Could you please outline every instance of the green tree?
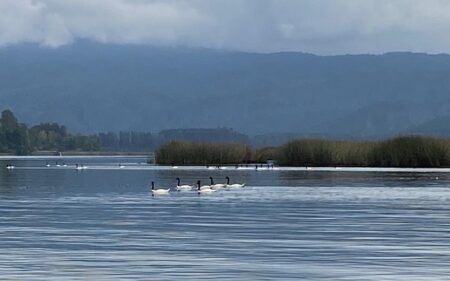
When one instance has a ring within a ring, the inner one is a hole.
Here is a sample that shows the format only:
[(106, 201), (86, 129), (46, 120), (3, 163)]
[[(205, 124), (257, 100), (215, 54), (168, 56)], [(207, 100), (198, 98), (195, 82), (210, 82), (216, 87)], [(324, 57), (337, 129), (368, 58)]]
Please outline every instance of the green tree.
[(13, 153), (21, 155), (28, 154), (30, 151), (30, 145), (27, 127), (23, 124), (18, 123), (17, 119), (14, 115), (12, 111), (8, 110), (4, 110), (1, 114), (0, 123), (0, 151), (2, 152)]

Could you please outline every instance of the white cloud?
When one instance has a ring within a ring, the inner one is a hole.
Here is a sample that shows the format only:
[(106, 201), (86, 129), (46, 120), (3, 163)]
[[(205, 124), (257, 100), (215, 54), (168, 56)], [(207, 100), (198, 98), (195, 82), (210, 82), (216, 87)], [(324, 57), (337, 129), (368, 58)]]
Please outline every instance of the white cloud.
[(245, 0), (0, 0), (0, 47), (25, 42), (34, 42), (46, 46), (55, 47), (66, 44), (78, 39), (89, 39), (103, 42), (193, 46), (232, 49), (263, 52), (272, 51), (303, 51), (326, 54), (347, 53), (375, 53), (396, 51), (450, 52), (450, 1), (443, 0)]

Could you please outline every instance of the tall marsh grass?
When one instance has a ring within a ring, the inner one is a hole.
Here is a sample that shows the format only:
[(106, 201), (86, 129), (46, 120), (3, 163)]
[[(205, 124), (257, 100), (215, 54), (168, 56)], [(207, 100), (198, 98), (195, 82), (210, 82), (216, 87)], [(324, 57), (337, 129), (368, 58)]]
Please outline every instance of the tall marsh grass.
[(202, 143), (179, 141), (174, 141), (160, 147), (156, 152), (156, 160), (157, 164), (174, 165), (216, 165), (258, 163), (274, 160), (281, 166), (342, 166), (365, 167), (450, 167), (450, 140), (430, 137), (416, 136), (402, 136), (382, 141), (341, 141), (317, 139), (306, 139), (294, 140), (278, 147), (271, 147), (253, 150), (249, 145), (243, 144), (211, 143)]
[(251, 161), (252, 151), (250, 146), (245, 144), (223, 143), (206, 143), (182, 141), (172, 141), (160, 147), (156, 152), (156, 161), (158, 164), (169, 165), (219, 165), (243, 163), (248, 163)]

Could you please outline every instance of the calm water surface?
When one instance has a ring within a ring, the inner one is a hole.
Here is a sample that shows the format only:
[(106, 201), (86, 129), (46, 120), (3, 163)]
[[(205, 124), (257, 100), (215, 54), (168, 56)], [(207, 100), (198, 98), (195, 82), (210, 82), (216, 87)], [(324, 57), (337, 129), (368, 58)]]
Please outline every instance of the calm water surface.
[[(0, 275), (2, 280), (150, 280), (209, 280), (215, 278), (223, 280), (274, 280), (289, 279), (324, 280), (450, 280), (450, 173), (440, 172), (313, 171), (271, 170), (262, 171), (229, 169), (223, 170), (168, 168), (153, 167), (143, 164), (145, 158), (136, 157), (120, 158), (101, 157), (97, 158), (85, 158), (0, 160)], [(246, 182), (248, 187), (198, 196), (195, 192), (181, 193), (174, 192), (168, 196), (152, 197), (147, 183), (152, 179), (160, 186), (175, 187), (175, 177), (181, 177), (184, 183), (192, 183), (200, 178), (206, 185), (209, 176), (214, 176), (217, 182), (222, 182), (227, 175), (235, 182)], [(79, 172), (74, 169), (74, 163), (82, 163), (88, 168)], [(16, 169), (6, 170), (7, 164), (15, 165)]]

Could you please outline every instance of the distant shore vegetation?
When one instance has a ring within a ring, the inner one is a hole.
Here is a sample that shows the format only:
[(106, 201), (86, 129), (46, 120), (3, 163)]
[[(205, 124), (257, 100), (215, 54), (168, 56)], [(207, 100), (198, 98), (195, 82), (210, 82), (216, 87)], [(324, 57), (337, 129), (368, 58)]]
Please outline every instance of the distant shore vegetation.
[(156, 157), (157, 164), (174, 165), (199, 165), (220, 164), (224, 165), (226, 164), (251, 163), (252, 159), (252, 151), (250, 146), (245, 144), (227, 143), (207, 143), (184, 141), (173, 141), (163, 145), (157, 150)]
[(54, 123), (44, 123), (28, 128), (24, 123), (19, 123), (12, 111), (8, 110), (4, 110), (1, 114), (0, 123), (0, 153), (22, 155), (26, 155), (36, 151), (54, 150), (63, 151), (71, 150), (72, 151), (96, 151), (100, 149), (100, 144), (98, 138), (92, 135), (79, 135), (69, 134), (64, 126)]
[(420, 136), (402, 136), (382, 141), (338, 141), (318, 139), (301, 139), (291, 141), (281, 146), (258, 149), (252, 149), (247, 145), (232, 143), (199, 143), (183, 141), (174, 141), (161, 146), (156, 152), (156, 163), (164, 165), (219, 165), (261, 163), (273, 161), (282, 166), (317, 166), (328, 167), (333, 166), (350, 167), (424, 167), (429, 168), (450, 167), (450, 140)]
[(66, 152), (83, 153), (87, 152), (98, 153), (108, 152), (113, 153), (122, 152), (120, 153), (152, 152), (162, 145), (171, 141), (179, 139), (189, 141), (220, 141), (246, 143), (250, 143), (249, 137), (243, 134), (237, 132), (229, 128), (197, 128), (173, 129), (163, 130), (157, 133), (133, 131), (107, 132), (102, 132), (95, 134), (73, 134), (69, 133), (65, 126), (55, 123), (42, 123), (35, 126), (29, 127), (24, 124), (19, 122), (11, 110), (4, 110), (1, 115), (0, 122), (0, 153), (5, 154), (25, 155), (35, 153), (41, 154), (44, 153)]
[(88, 152), (123, 151), (139, 151), (148, 152), (155, 151), (156, 163), (163, 165), (230, 165), (249, 164), (273, 162), (281, 166), (291, 166), (394, 167), (450, 167), (450, 139), (421, 136), (402, 136), (380, 141), (343, 141), (320, 139), (301, 139), (293, 140), (281, 145), (261, 148), (252, 146), (247, 137), (228, 128), (204, 129), (177, 129), (161, 131), (157, 134), (146, 132), (135, 132), (103, 133), (87, 135), (69, 133), (65, 127), (56, 123), (43, 123), (29, 128), (24, 124), (19, 122), (11, 110), (4, 110), (0, 117), (0, 153), (4, 154), (27, 155), (38, 152), (53, 151), (63, 152), (68, 151)]

